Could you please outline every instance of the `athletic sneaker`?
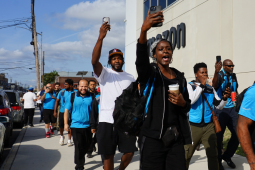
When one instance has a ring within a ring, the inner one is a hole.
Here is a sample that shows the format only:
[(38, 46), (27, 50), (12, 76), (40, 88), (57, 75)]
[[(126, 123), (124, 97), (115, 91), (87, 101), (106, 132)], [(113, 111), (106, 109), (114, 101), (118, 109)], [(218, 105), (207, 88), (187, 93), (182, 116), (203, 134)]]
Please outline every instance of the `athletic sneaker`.
[(53, 134), (54, 136), (54, 130), (52, 129), (50, 131), (52, 136)]
[(46, 134), (46, 138), (50, 138), (50, 133), (48, 131)]
[(23, 128), (27, 128), (27, 125), (24, 125)]
[(63, 135), (63, 139), (61, 136), (60, 139), (59, 143), (61, 146), (64, 145), (64, 139), (65, 137)]
[(74, 145), (70, 142), (71, 143), (67, 142), (67, 146), (70, 147)]

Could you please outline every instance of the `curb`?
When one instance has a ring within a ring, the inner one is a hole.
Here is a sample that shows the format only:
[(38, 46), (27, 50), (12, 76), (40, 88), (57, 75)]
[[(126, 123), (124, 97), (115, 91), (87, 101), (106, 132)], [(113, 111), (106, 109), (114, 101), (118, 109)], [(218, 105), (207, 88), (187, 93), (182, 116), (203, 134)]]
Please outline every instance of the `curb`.
[(10, 170), (15, 159), (21, 143), (26, 132), (27, 128), (23, 128), (20, 133), (12, 147), (10, 152), (9, 153), (2, 166), (0, 169), (3, 170)]

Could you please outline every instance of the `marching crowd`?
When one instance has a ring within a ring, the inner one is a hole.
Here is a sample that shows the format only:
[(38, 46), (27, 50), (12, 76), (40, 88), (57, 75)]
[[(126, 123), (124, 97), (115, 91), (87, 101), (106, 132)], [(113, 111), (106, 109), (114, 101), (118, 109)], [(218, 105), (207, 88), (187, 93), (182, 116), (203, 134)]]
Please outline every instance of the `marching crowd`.
[[(60, 90), (60, 84), (56, 82), (54, 91), (49, 83), (38, 95), (38, 101), (41, 112), (41, 119), (45, 124), (46, 137), (50, 138), (56, 128), (59, 128), (60, 136), (59, 144), (64, 145), (65, 138), (63, 134), (65, 129), (68, 133), (67, 146), (72, 146), (71, 138), (73, 137), (75, 155), (74, 160), (76, 170), (84, 170), (85, 156), (91, 158), (92, 152), (96, 150), (95, 144), (98, 143), (98, 152), (102, 157), (103, 169), (108, 170), (114, 170), (114, 156), (117, 148), (123, 154), (120, 165), (118, 170), (124, 170), (132, 160), (135, 151), (140, 151), (140, 170), (187, 170), (191, 159), (195, 151), (203, 143), (207, 157), (209, 170), (224, 170), (222, 163), (223, 159), (232, 169), (236, 167), (235, 163), (231, 160), (240, 142), (252, 170), (255, 170), (255, 157), (253, 149), (253, 141), (250, 134), (250, 130), (255, 120), (255, 108), (254, 103), (255, 85), (251, 86), (243, 93), (238, 93), (238, 83), (237, 78), (233, 70), (235, 66), (231, 60), (227, 59), (222, 62), (216, 62), (214, 76), (211, 83), (208, 83), (208, 74), (207, 65), (203, 62), (193, 65), (194, 81), (187, 82), (183, 72), (169, 66), (173, 61), (173, 51), (171, 42), (164, 39), (156, 40), (150, 47), (150, 51), (147, 50), (147, 31), (151, 29), (152, 25), (162, 22), (164, 18), (162, 12), (148, 14), (142, 26), (140, 36), (137, 43), (137, 57), (135, 63), (138, 75), (137, 81), (131, 74), (123, 71), (124, 60), (123, 53), (118, 49), (109, 50), (108, 64), (112, 68), (106, 68), (99, 62), (104, 39), (111, 26), (106, 22), (101, 26), (98, 39), (92, 54), (92, 64), (95, 77), (101, 87), (96, 90), (97, 81), (79, 80), (77, 89), (74, 89), (73, 80), (69, 79), (65, 80), (65, 89)], [(148, 86), (148, 82), (152, 82), (150, 95), (146, 107), (147, 113), (137, 135), (129, 135), (115, 127), (113, 113), (115, 109), (115, 101), (131, 83), (139, 81), (139, 89), (141, 96)], [(222, 147), (223, 137), (226, 127), (230, 130), (231, 136), (226, 150), (222, 154)], [(236, 98), (243, 94), (243, 99), (238, 115), (235, 105)], [(150, 63), (149, 56), (154, 57), (154, 63)], [(171, 87), (179, 87), (173, 91)]]

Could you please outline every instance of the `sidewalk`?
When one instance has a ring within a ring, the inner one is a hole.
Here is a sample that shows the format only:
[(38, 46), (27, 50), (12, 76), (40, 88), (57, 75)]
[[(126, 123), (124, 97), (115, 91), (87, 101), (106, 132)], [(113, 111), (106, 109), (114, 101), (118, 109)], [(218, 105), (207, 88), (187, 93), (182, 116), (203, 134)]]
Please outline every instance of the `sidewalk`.
[[(38, 110), (36, 110), (34, 121), (35, 127), (32, 128), (22, 129), (21, 136), (23, 132), (24, 134), (23, 140), (20, 136), (20, 146), (17, 142), (12, 152), (8, 157), (2, 169), (5, 170), (30, 170), (34, 169), (39, 170), (70, 170), (74, 169), (74, 147), (61, 146), (58, 144), (60, 136), (57, 133), (49, 139), (45, 137), (44, 123), (39, 123), (40, 116)], [(196, 151), (191, 162), (190, 170), (207, 170), (207, 161), (204, 148), (199, 151)], [(85, 166), (86, 170), (102, 170), (101, 157), (97, 153), (93, 153), (94, 158), (85, 158)], [(249, 166), (245, 157), (235, 155), (233, 160), (237, 166), (236, 170), (249, 170)], [(139, 152), (136, 152), (133, 159), (131, 164), (128, 166), (127, 170), (139, 170)], [(115, 158), (115, 169), (117, 169), (119, 165), (121, 158), (121, 153), (117, 152)], [(231, 170), (224, 161), (223, 165), (225, 168), (225, 170)], [(65, 134), (66, 138), (67, 138), (66, 132)], [(9, 165), (11, 168), (8, 167), (8, 163)], [(65, 144), (67, 141), (65, 139)], [(17, 153), (14, 151), (17, 150)]]

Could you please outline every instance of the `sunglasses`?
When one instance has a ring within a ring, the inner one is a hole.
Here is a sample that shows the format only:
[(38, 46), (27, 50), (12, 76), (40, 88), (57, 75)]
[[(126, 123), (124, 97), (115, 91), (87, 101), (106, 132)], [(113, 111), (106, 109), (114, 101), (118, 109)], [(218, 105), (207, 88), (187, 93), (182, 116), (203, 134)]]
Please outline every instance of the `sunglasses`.
[(235, 65), (226, 65), (224, 66), (231, 67), (235, 67)]

